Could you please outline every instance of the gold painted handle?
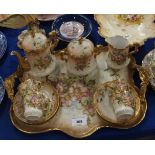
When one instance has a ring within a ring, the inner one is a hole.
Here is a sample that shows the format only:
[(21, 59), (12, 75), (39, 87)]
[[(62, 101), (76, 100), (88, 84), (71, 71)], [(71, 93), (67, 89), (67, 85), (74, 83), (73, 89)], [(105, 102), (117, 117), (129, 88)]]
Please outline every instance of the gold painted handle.
[(5, 82), (5, 88), (8, 95), (8, 97), (11, 101), (13, 104), (14, 96), (14, 89), (15, 81), (17, 77), (17, 72), (14, 72), (12, 75), (5, 79), (4, 84)]
[(141, 101), (141, 103), (144, 103), (146, 100), (145, 96), (147, 89), (147, 87), (149, 83), (149, 74), (148, 70), (144, 69), (142, 66), (136, 65), (137, 71), (138, 69), (140, 80), (141, 78), (140, 90), (140, 94), (139, 94)]
[(132, 60), (130, 65), (132, 70), (136, 70), (138, 71), (141, 82), (140, 85), (139, 95), (141, 102), (141, 103), (145, 103), (146, 101), (145, 95), (147, 90), (147, 87), (149, 83), (149, 78), (150, 80), (149, 75), (149, 71), (143, 67), (139, 65), (137, 65), (134, 57), (132, 56), (130, 56), (131, 60)]
[(57, 48), (57, 46), (59, 42), (58, 36), (56, 31), (53, 31), (49, 32), (49, 39), (51, 43), (51, 53), (53, 51), (56, 46)]
[(130, 54), (134, 54), (138, 52), (139, 50), (140, 45), (138, 44), (139, 43), (135, 44), (129, 47), (130, 48), (134, 49), (130, 52)]

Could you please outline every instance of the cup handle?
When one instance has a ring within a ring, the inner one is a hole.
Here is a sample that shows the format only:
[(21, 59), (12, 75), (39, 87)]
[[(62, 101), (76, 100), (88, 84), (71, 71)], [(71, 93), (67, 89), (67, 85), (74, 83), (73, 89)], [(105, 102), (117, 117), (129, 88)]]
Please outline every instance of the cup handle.
[(57, 37), (57, 32), (56, 31), (52, 31), (50, 32), (49, 33), (49, 39), (51, 43), (51, 49), (50, 47), (51, 53), (54, 49), (55, 48), (56, 48), (59, 42), (58, 35)]

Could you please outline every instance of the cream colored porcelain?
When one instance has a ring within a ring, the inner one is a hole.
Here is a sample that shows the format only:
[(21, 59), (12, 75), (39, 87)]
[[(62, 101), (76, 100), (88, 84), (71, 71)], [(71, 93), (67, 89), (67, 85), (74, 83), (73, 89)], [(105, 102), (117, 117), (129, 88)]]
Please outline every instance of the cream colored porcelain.
[[(99, 24), (100, 25), (99, 32), (100, 35), (106, 38), (108, 37), (112, 37), (118, 35), (125, 37), (127, 39), (128, 39), (130, 45), (137, 43), (141, 45), (143, 45), (145, 40), (149, 39), (147, 38), (151, 38), (155, 37), (155, 32), (154, 15), (149, 14), (140, 16), (137, 15), (137, 20), (135, 19), (135, 15), (130, 15), (130, 17), (125, 16), (125, 20), (121, 17), (121, 19), (120, 20), (120, 15), (116, 15), (108, 14), (106, 15), (102, 14), (98, 14), (94, 16), (96, 20)], [(127, 19), (128, 18), (132, 20), (126, 21), (125, 21)]]
[(111, 99), (110, 99), (113, 106), (114, 112), (116, 115), (118, 121), (120, 121), (129, 120), (134, 114), (134, 110), (135, 104), (134, 97), (136, 96), (134, 96), (132, 91), (129, 85), (123, 81), (121, 80), (120, 82), (119, 80), (114, 82), (113, 83), (110, 87), (111, 95)]
[(127, 66), (129, 64), (130, 60), (128, 57), (129, 53), (129, 45), (128, 40), (121, 36), (116, 36), (112, 37), (109, 37), (104, 40), (108, 43), (108, 58), (107, 62), (110, 67), (116, 69), (120, 69)]
[(132, 87), (127, 83), (122, 80), (120, 82), (119, 80), (115, 80), (113, 81), (100, 84), (97, 88), (94, 96), (94, 100), (97, 112), (105, 119), (109, 121), (114, 123), (123, 122), (130, 120), (133, 116), (134, 117), (137, 106), (139, 106), (140, 100), (137, 93), (133, 87)]
[(68, 63), (67, 61), (68, 70), (70, 73), (78, 76), (83, 76), (88, 74), (92, 72), (96, 67), (96, 62), (94, 56), (94, 45), (89, 39), (81, 38), (80, 39), (74, 40), (69, 43), (67, 47), (68, 55)]
[[(56, 66), (55, 58), (51, 53), (53, 49), (57, 43), (56, 33), (54, 32), (50, 32), (49, 34), (49, 38), (46, 37), (45, 32), (42, 28), (41, 30), (36, 23), (31, 23), (28, 30), (24, 30), (18, 37), (18, 46), (25, 51), (26, 56), (26, 60), (25, 62), (17, 52), (13, 52), (12, 54), (17, 55), (18, 59), (19, 59), (20, 65), (23, 69), (28, 68), (25, 66), (30, 66), (29, 67), (29, 75), (33, 76), (31, 77), (41, 78), (47, 76), (55, 70)], [(26, 61), (27, 61), (27, 65), (26, 65)]]
[[(54, 84), (59, 92), (61, 105), (59, 110), (55, 116), (47, 121), (41, 124), (33, 125), (28, 124), (22, 121), (16, 116), (13, 108), (14, 104), (11, 105), (10, 114), (11, 120), (14, 126), (21, 131), (27, 133), (32, 133), (30, 134), (37, 133), (48, 132), (54, 130), (60, 130), (72, 136), (80, 138), (88, 136), (93, 133), (98, 129), (102, 127), (109, 127), (125, 129), (133, 127), (139, 124), (144, 118), (147, 108), (147, 104), (145, 99), (145, 95), (147, 84), (146, 78), (144, 73), (139, 66), (134, 63), (131, 58), (132, 65), (123, 69), (118, 72), (117, 70), (111, 70), (107, 67), (105, 62), (103, 63), (102, 57), (98, 62), (98, 68), (107, 69), (105, 74), (109, 73), (111, 77), (115, 77), (121, 76), (118, 78), (124, 79), (132, 85), (132, 86), (137, 92), (139, 96), (134, 98), (136, 99), (139, 97), (141, 102), (137, 103), (134, 117), (128, 121), (118, 124), (120, 123), (115, 124), (109, 120), (109, 114), (111, 114), (106, 107), (101, 104), (100, 103), (97, 110), (100, 112), (100, 117), (96, 112), (95, 107), (93, 104), (93, 100), (92, 96), (96, 89), (95, 85), (95, 81), (89, 81), (85, 78), (88, 76), (80, 77), (76, 76), (71, 78), (67, 70), (67, 65), (64, 65), (67, 63), (66, 58), (67, 53), (63, 50), (55, 54), (57, 55), (57, 59), (61, 62), (60, 66), (61, 66), (59, 74), (56, 76), (58, 80)], [(6, 89), (9, 97), (12, 102), (14, 99), (14, 93), (13, 86), (19, 72), (17, 71), (7, 78), (5, 82)], [(135, 86), (132, 79), (133, 73), (133, 66), (137, 67), (140, 74), (140, 77), (142, 81), (140, 90)], [(104, 57), (107, 52), (105, 51), (102, 52), (98, 50), (98, 52)], [(15, 98), (18, 99), (22, 96), (19, 93), (18, 97), (16, 96)], [(18, 105), (22, 105), (21, 99)], [(51, 86), (50, 84), (47, 86)], [(16, 109), (19, 110), (20, 108)]]
[(68, 49), (68, 54), (73, 57), (78, 58), (90, 56), (94, 55), (93, 54), (94, 48), (94, 44), (88, 39), (84, 38), (80, 38), (80, 39), (72, 41), (68, 44), (67, 51)]
[(28, 79), (20, 84), (16, 95), (14, 101), (13, 106), (16, 117), (17, 117), (22, 121), (26, 123), (35, 124), (43, 122), (47, 120), (52, 117), (55, 113), (55, 111), (59, 104), (58, 97), (55, 91), (52, 87), (52, 86), (47, 83), (32, 79)]
[(20, 47), (22, 47), (25, 51), (29, 52), (34, 51), (34, 52), (38, 50), (43, 50), (45, 47), (47, 43), (47, 38), (44, 33), (46, 33), (43, 30), (39, 32), (34, 33), (34, 35), (31, 34), (31, 32), (30, 34), (28, 30), (24, 30), (18, 38), (19, 40), (20, 45), (21, 43)]

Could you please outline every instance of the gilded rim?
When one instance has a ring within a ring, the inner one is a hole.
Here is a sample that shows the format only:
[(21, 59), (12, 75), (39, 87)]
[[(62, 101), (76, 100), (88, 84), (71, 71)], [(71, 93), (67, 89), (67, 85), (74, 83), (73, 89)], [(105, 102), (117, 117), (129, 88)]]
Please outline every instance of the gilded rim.
[[(20, 121), (30, 125), (40, 125), (45, 123), (55, 116), (55, 115), (58, 110), (60, 106), (60, 98), (57, 91), (56, 90), (51, 84), (50, 86), (54, 92), (56, 99), (56, 100), (53, 107), (54, 109), (54, 111), (53, 109), (51, 113), (45, 120), (38, 122), (34, 122), (36, 123), (29, 121), (25, 121), (19, 119), (21, 118), (18, 118)], [(13, 105), (12, 108), (14, 112), (14, 107)], [(14, 103), (12, 104), (14, 105)]]
[[(137, 126), (144, 118), (146, 113), (147, 107), (147, 103), (145, 98), (145, 94), (148, 83), (148, 78), (146, 74), (144, 74), (145, 70), (140, 67), (141, 66), (136, 65), (134, 60), (132, 56), (130, 67), (131, 65), (132, 69), (136, 69), (138, 70), (141, 81), (141, 87), (139, 90), (134, 84), (134, 82), (132, 78), (130, 80), (131, 85), (134, 87), (137, 92), (138, 92), (141, 103), (140, 105), (141, 111), (139, 116), (135, 122), (131, 125), (127, 125), (125, 126), (121, 124), (117, 124), (106, 121), (106, 120), (99, 124), (91, 128), (88, 131), (81, 134), (73, 133), (73, 131), (69, 129), (64, 128), (60, 128), (52, 127), (49, 126), (45, 129), (40, 129), (40, 131), (28, 131), (25, 127), (25, 130), (23, 126), (17, 124), (16, 121), (21, 121), (16, 119), (13, 112), (12, 105), (11, 106), (10, 111), (10, 115), (11, 121), (16, 128), (21, 131), (25, 133), (32, 134), (43, 133), (55, 130), (58, 130), (63, 132), (66, 133), (66, 134), (76, 138), (84, 138), (91, 135), (92, 134), (101, 128), (109, 127), (113, 128), (124, 129), (129, 129), (129, 128)], [(17, 78), (17, 76), (14, 72), (12, 75), (7, 78), (5, 82), (6, 86), (6, 88), (9, 98), (12, 100), (14, 82), (15, 82), (15, 78)], [(133, 76), (133, 72), (131, 69), (131, 76)], [(58, 107), (55, 112), (56, 115), (56, 113), (58, 109)], [(21, 123), (24, 125), (24, 124), (22, 121)], [(28, 124), (24, 123), (26, 124), (25, 125), (30, 125)]]
[[(101, 37), (105, 38), (109, 37), (103, 33), (102, 32), (102, 27), (101, 29), (102, 25), (101, 22), (98, 20), (97, 15), (99, 14), (94, 14), (94, 19), (98, 24), (99, 25), (98, 29), (98, 33)], [(153, 37), (149, 37), (145, 39), (142, 40), (144, 41), (138, 42), (134, 42), (131, 44), (129, 44), (129, 46), (133, 46), (137, 44), (141, 46), (144, 45), (145, 41), (147, 41), (147, 40), (155, 37), (155, 36)]]
[[(94, 100), (93, 98), (94, 102), (94, 106), (97, 112), (102, 118), (103, 119), (109, 122), (110, 123), (121, 125), (121, 123), (120, 122), (116, 122), (103, 115), (101, 111), (98, 106), (97, 97), (98, 99), (98, 94), (99, 90), (103, 89), (104, 87), (112, 82), (118, 81), (116, 80), (108, 82), (98, 85), (94, 94)], [(141, 110), (140, 103), (140, 99), (137, 92), (134, 88), (135, 87), (133, 87), (129, 84), (128, 83), (129, 87), (133, 90), (133, 92), (137, 95), (135, 96), (139, 98), (135, 100), (137, 100), (136, 104), (137, 104), (139, 108), (140, 106), (140, 108), (136, 109), (138, 111), (134, 112), (137, 113), (138, 116), (139, 114), (141, 111)], [(129, 125), (127, 124), (131, 122), (134, 117), (134, 115), (131, 119), (124, 123), (126, 124), (123, 125)]]
[(34, 131), (30, 132), (32, 131), (27, 131), (23, 129), (22, 129), (19, 127), (18, 126), (14, 121), (15, 118), (12, 117), (14, 117), (12, 113), (13, 109), (12, 111), (12, 107), (11, 105), (10, 112), (10, 118), (12, 123), (18, 130), (27, 134), (37, 134), (44, 133), (52, 131), (60, 131), (72, 137), (80, 139), (83, 138), (85, 138), (91, 135), (97, 131), (98, 130), (102, 128), (109, 127), (109, 125), (107, 124), (99, 126), (92, 127), (91, 129), (84, 133), (80, 135), (76, 134), (72, 134), (72, 131), (68, 130), (69, 129), (57, 128), (52, 127), (54, 128), (48, 128), (44, 130), (33, 132)]

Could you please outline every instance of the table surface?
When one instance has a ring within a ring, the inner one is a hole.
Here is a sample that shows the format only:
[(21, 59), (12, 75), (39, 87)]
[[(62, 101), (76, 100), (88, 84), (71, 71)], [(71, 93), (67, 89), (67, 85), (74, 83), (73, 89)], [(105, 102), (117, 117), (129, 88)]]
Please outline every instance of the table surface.
[[(137, 139), (141, 137), (150, 136), (155, 136), (155, 92), (149, 85), (147, 92), (146, 97), (148, 105), (146, 116), (142, 122), (137, 126), (133, 128), (126, 130), (115, 129), (109, 128), (104, 128), (99, 130), (90, 136), (84, 139)], [(23, 133), (17, 130), (13, 125), (9, 117), (9, 113), (10, 103), (6, 94), (5, 95), (4, 99), (2, 102), (0, 106), (0, 139), (55, 139), (75, 139), (59, 131), (52, 131), (47, 133), (37, 134), (31, 135)], [(14, 72), (16, 70), (18, 63), (16, 57), (10, 55), (11, 51), (15, 50), (23, 52), (17, 46), (17, 37), (21, 32), (23, 30), (27, 28), (25, 26), (24, 28), (16, 30), (13, 29), (1, 28), (0, 29), (6, 36), (7, 37), (8, 45), (7, 50), (4, 56), (0, 61), (0, 75), (4, 79)], [(154, 43), (155, 39), (148, 39), (145, 43), (145, 45), (141, 47), (139, 53), (138, 53), (134, 55), (136, 59), (137, 64), (141, 64), (141, 62), (144, 57), (148, 52), (154, 48)], [(93, 29), (92, 32), (88, 38), (92, 40), (95, 44), (105, 44), (104, 39), (98, 35), (98, 25), (95, 21), (93, 17), (93, 15), (85, 15), (91, 20), (93, 25)], [(52, 21), (48, 22), (41, 22), (41, 27), (45, 29), (47, 33), (51, 30), (51, 27)], [(67, 44), (68, 43), (60, 42), (58, 47), (59, 49), (64, 48)], [(140, 82), (137, 76), (135, 74), (134, 79), (137, 86)]]

